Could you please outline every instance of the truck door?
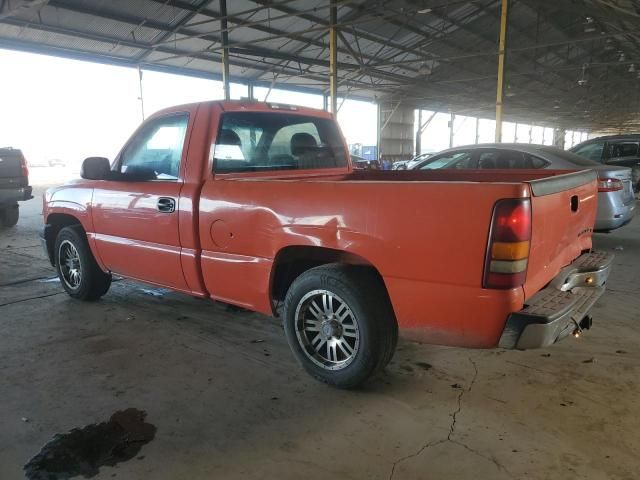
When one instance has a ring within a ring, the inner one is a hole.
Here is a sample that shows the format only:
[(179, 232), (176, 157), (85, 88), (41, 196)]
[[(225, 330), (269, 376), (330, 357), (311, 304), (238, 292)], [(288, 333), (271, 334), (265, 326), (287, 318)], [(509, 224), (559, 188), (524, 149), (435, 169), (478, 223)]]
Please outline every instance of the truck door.
[(95, 188), (92, 204), (92, 213), (97, 251), (105, 267), (117, 274), (181, 290), (188, 290), (181, 266), (181, 250), (179, 229), (180, 193), (184, 183), (183, 174), (189, 130), (189, 112), (174, 112), (148, 121), (134, 135), (122, 151), (113, 168), (114, 179), (105, 181)]

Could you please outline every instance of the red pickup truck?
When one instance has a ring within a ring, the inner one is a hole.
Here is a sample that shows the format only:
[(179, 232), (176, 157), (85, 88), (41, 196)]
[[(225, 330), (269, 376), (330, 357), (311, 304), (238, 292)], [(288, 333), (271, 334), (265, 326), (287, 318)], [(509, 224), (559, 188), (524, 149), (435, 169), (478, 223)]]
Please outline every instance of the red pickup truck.
[(111, 165), (105, 158), (89, 158), (83, 163), (82, 179), (45, 192), (43, 243), (67, 293), (78, 300), (95, 300), (107, 292), (114, 274), (281, 317), (290, 347), (301, 364), (316, 378), (341, 387), (357, 386), (391, 360), (399, 332), (416, 341), (471, 347), (531, 348), (545, 346), (591, 325), (588, 310), (603, 292), (613, 257), (591, 251), (597, 199), (596, 174), (588, 172), (524, 170), (396, 171), (353, 170), (344, 140), (332, 114), (307, 108), (260, 103), (227, 101), (194, 104), (166, 109), (143, 122)]

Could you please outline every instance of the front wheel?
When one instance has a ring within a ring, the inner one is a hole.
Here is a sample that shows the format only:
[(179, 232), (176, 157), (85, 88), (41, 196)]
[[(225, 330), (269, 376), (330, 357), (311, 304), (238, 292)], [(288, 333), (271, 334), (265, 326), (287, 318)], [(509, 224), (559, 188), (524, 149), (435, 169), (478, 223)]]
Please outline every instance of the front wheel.
[(397, 340), (397, 326), (393, 312), (381, 279), (370, 269), (346, 265), (332, 264), (310, 269), (296, 279), (287, 293), (284, 309), (284, 327), (289, 345), (297, 359), (312, 376), (321, 381), (342, 388), (352, 388), (360, 385), (389, 362), (394, 352)]
[(62, 229), (56, 237), (55, 250), (55, 262), (59, 278), (64, 289), (73, 298), (88, 301), (97, 300), (107, 292), (111, 284), (111, 275), (102, 271), (95, 260), (88, 244), (86, 235), (80, 226), (70, 226)]

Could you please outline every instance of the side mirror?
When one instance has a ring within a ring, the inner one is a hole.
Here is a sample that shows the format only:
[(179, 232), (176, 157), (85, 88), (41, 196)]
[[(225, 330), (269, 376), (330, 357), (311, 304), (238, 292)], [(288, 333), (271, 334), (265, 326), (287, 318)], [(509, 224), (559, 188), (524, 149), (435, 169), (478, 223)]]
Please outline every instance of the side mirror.
[(96, 180), (104, 180), (108, 179), (111, 171), (109, 160), (103, 157), (89, 157), (84, 160), (80, 171), (80, 175), (83, 179)]

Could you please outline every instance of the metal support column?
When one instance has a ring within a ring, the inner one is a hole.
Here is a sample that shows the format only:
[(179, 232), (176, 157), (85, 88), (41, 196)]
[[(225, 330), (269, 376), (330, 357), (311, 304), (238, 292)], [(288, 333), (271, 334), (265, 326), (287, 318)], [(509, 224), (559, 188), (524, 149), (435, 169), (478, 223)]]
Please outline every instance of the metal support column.
[(479, 117), (476, 117), (475, 128), (475, 144), (478, 144), (479, 142), (479, 121), (480, 121)]
[[(381, 147), (381, 128), (382, 114), (381, 110), (382, 110), (380, 102), (377, 102), (376, 116), (377, 116), (376, 140), (377, 160), (382, 161), (381, 154), (382, 156)], [(325, 101), (327, 98), (325, 94)]]
[(337, 6), (335, 0), (330, 0), (330, 27), (329, 32), (330, 66), (330, 94), (331, 112), (337, 114), (338, 81), (337, 74)]
[(251, 81), (250, 80), (247, 84), (247, 91), (249, 100), (255, 100), (254, 91), (254, 83)]
[(228, 29), (227, 20), (227, 4), (226, 0), (220, 0), (220, 7), (221, 37), (223, 50), (222, 51), (222, 75), (224, 96), (225, 100), (229, 100), (231, 97), (230, 90), (229, 67)]
[(500, 23), (500, 33), (499, 42), (498, 65), (497, 89), (496, 96), (496, 118), (495, 141), (498, 143), (502, 141), (502, 129), (503, 109), (504, 91), (505, 55), (506, 42), (508, 19), (508, 0), (502, 0)]
[(421, 150), (422, 122), (422, 109), (418, 109), (418, 127), (416, 131), (415, 150), (415, 155), (417, 156), (421, 154)]
[(139, 82), (139, 98), (141, 107), (141, 111), (142, 121), (146, 120), (145, 119), (144, 97), (143, 96), (143, 74), (142, 70), (140, 66), (138, 66)]
[(554, 129), (553, 134), (553, 145), (559, 148), (564, 149), (565, 147), (565, 140), (566, 130), (563, 128), (559, 127)]
[(453, 148), (454, 136), (454, 127), (455, 115), (452, 111), (450, 114), (449, 129), (450, 136), (449, 141), (449, 148)]

